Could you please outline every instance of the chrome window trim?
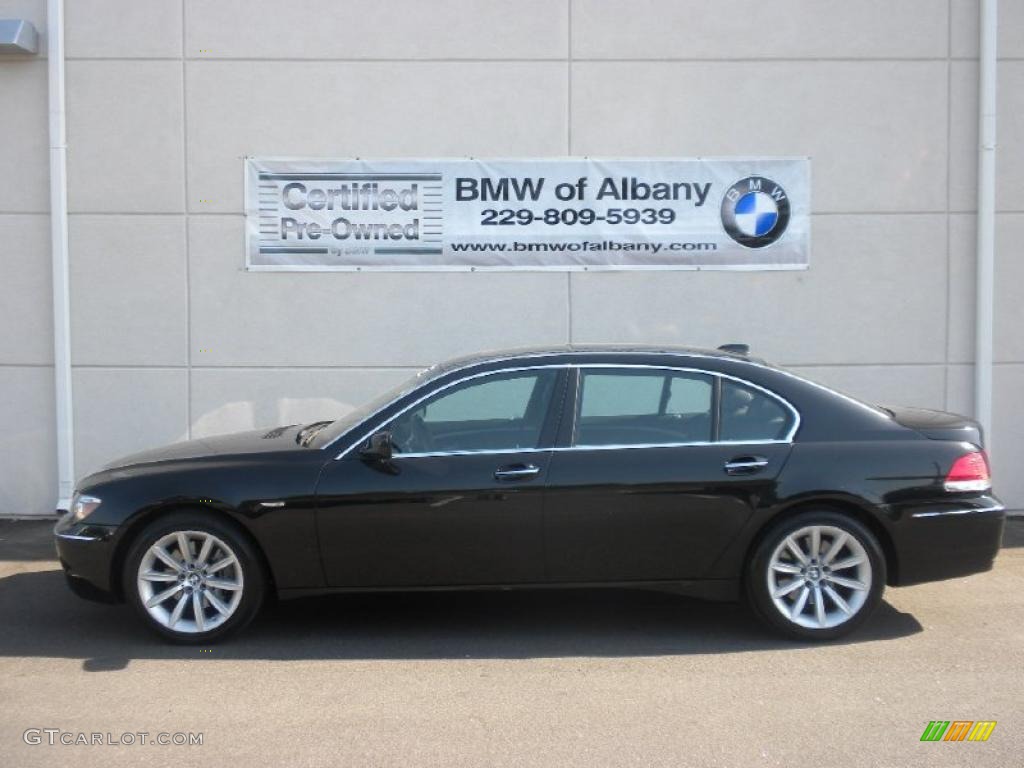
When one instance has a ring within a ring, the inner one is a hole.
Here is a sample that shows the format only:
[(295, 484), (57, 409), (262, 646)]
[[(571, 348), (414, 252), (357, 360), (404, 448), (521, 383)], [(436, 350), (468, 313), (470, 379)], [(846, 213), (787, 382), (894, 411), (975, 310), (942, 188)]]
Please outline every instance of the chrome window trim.
[(551, 452), (559, 449), (552, 447), (546, 448), (521, 448), (499, 449), (489, 449), (446, 451), (420, 452), (398, 453), (393, 454), (392, 459), (396, 460), (412, 458), (423, 458), (474, 455), (532, 454)]
[(750, 440), (728, 441), (697, 441), (662, 443), (645, 443), (571, 446), (559, 447), (548, 449), (556, 452), (565, 451), (584, 451), (669, 448), (710, 446), (727, 445), (762, 445), (791, 444), (789, 440), (779, 439), (775, 440)]
[(980, 513), (997, 512), (1004, 511), (1005, 507), (1001, 504), (998, 504), (985, 507), (973, 508), (912, 513), (911, 518), (925, 518), (955, 515), (960, 515)]
[[(667, 365), (616, 363), (563, 363), (559, 364), (527, 365), (489, 370), (456, 379), (421, 396), (390, 418), (389, 423), (428, 398), (461, 383), (488, 376), (521, 371), (552, 369), (574, 369), (578, 371), (585, 368), (667, 370), (694, 373), (731, 380), (759, 391), (781, 403), (793, 415), (793, 424), (785, 438), (770, 440), (731, 440), (609, 445), (575, 445), (560, 447), (504, 449), (493, 449), (395, 454), (392, 459), (472, 455), (487, 455), (552, 452), (587, 450), (607, 450), (665, 448), (714, 445), (754, 445), (791, 444), (801, 424), (801, 416), (798, 410), (787, 400), (773, 391), (740, 377), (724, 373), (691, 367)], [(340, 460), (375, 433), (379, 427), (364, 434), (335, 456), (334, 460)], [(359, 424), (359, 428), (371, 421), (396, 401), (392, 401), (376, 411)], [(576, 386), (578, 390), (583, 376), (577, 376)], [(717, 359), (710, 355), (702, 355), (706, 359)], [(572, 435), (576, 435), (574, 422)], [(550, 356), (565, 353), (551, 353)], [(580, 400), (577, 393), (576, 404)]]
[(450, 456), (473, 455), (535, 454), (539, 453), (610, 450), (693, 447), (723, 445), (761, 445), (790, 444), (789, 440), (757, 440), (703, 441), (660, 443), (617, 444), (599, 445), (588, 445), (536, 448), (489, 449), (429, 452), (417, 452), (394, 454), (391, 459), (445, 457)]

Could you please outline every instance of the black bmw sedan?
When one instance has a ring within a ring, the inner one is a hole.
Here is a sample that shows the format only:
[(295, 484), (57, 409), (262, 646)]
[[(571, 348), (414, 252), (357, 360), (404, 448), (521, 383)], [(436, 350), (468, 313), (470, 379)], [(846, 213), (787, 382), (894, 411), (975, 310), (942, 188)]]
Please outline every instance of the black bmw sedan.
[(858, 627), (879, 603), (884, 587), (955, 577), (991, 569), (1001, 538), (1004, 510), (993, 494), (980, 428), (971, 420), (943, 412), (869, 405), (747, 356), (741, 345), (718, 350), (570, 347), (480, 355), (438, 365), (340, 419), (188, 441), (126, 457), (81, 481), (70, 510), (55, 527), (57, 550), (72, 589), (81, 596), (129, 602), (145, 624), (173, 642), (208, 643), (246, 625), (270, 593), (284, 598), (347, 590), (626, 586), (667, 590), (718, 601), (744, 598), (764, 621), (794, 639), (833, 639)]

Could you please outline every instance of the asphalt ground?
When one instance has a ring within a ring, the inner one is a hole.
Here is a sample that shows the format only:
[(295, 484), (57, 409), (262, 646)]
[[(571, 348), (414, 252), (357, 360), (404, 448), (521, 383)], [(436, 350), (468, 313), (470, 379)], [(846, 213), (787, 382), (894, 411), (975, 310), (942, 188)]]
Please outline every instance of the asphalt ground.
[[(1024, 747), (1024, 519), (1008, 522), (1004, 548), (992, 572), (950, 581), (886, 591), (885, 602), (862, 631), (843, 641), (817, 646), (781, 641), (760, 627), (743, 606), (707, 603), (659, 593), (607, 590), (335, 596), (271, 604), (240, 637), (208, 649), (168, 646), (144, 630), (125, 607), (88, 603), (70, 594), (53, 557), (49, 522), (0, 522), (0, 766), (441, 766), (876, 766), (1021, 766)], [(993, 720), (998, 722), (987, 743), (919, 741), (930, 720)], [(158, 734), (202, 733), (202, 745), (152, 744)], [(60, 744), (96, 733), (103, 741), (135, 739), (133, 744)], [(39, 744), (25, 743), (27, 730), (37, 729)]]

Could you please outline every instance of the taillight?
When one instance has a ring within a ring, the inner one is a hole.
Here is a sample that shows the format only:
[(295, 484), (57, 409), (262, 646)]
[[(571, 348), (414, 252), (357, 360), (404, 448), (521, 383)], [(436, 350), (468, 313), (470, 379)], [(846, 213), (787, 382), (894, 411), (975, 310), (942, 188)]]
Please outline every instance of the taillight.
[(944, 486), (947, 491), (957, 492), (984, 491), (991, 488), (991, 477), (987, 457), (983, 451), (975, 451), (959, 457), (954, 463), (946, 477)]

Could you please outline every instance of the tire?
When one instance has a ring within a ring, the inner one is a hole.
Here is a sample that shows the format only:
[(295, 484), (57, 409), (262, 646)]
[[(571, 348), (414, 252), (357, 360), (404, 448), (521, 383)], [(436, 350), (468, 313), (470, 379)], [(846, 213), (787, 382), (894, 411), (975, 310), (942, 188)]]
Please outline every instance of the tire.
[[(159, 518), (145, 527), (131, 543), (122, 572), (123, 594), (147, 626), (165, 639), (178, 644), (209, 644), (241, 629), (256, 616), (264, 599), (267, 581), (260, 557), (247, 537), (232, 524), (194, 512), (175, 512)], [(182, 557), (182, 541), (188, 552), (188, 558)]]
[[(772, 628), (786, 637), (797, 640), (826, 641), (844, 636), (863, 624), (880, 603), (886, 580), (885, 559), (876, 537), (860, 522), (839, 512), (821, 510), (803, 512), (772, 527), (761, 540), (748, 564), (745, 582), (747, 599), (755, 613)], [(817, 536), (817, 551), (814, 557)]]

